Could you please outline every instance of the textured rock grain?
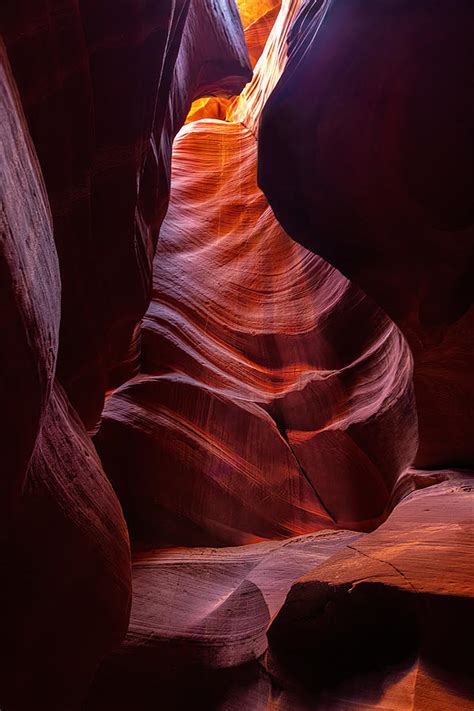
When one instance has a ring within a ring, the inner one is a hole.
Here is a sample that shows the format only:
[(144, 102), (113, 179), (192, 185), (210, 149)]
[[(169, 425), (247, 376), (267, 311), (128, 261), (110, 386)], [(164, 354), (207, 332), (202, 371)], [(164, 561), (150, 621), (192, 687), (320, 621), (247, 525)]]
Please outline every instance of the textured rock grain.
[(474, 348), (472, 269), (474, 263), (472, 135), (474, 123), (472, 41), (474, 26), (474, 8), (470, 0), (457, 0), (451, 6), (438, 0), (396, 1), (384, 3), (336, 0), (312, 0), (305, 4), (292, 29), (289, 44), (289, 60), (279, 83), (265, 107), (259, 143), (259, 181), (281, 223), (292, 237), (336, 266), (377, 302), (405, 333), (415, 358), (414, 378), (420, 427), (419, 465), (424, 467), (471, 466), (474, 460), (472, 425), (474, 394), (472, 355)]
[(299, 3), (285, 2), (249, 85), (229, 109), (227, 122), (207, 118), (187, 124), (174, 143), (171, 199), (155, 258), (152, 299), (142, 326), (142, 374), (116, 391), (107, 401), (97, 443), (105, 468), (118, 492), (135, 537), (155, 545), (227, 545), (301, 534), (328, 527), (371, 529), (386, 516), (391, 492), (400, 474), (410, 465), (417, 447), (417, 425), (412, 393), (411, 353), (396, 326), (362, 292), (326, 262), (293, 242), (280, 226), (256, 183), (257, 144), (255, 134), (260, 111), (284, 64), (285, 38)]
[(127, 531), (119, 504), (108, 481), (89, 437), (54, 377), (58, 343), (60, 304), (60, 280), (47, 197), (3, 44), (0, 46), (0, 112), (2, 139), (0, 150), (1, 230), (0, 240), (1, 298), (0, 382), (1, 392), (2, 489), (0, 538), (2, 637), (4, 653), (0, 673), (0, 706), (8, 711), (25, 711), (34, 707), (60, 711), (77, 709), (99, 662), (122, 638), (127, 630), (130, 600), (130, 555)]
[(0, 429), (2, 436), (2, 464), (5, 474), (1, 478), (1, 506), (10, 506), (19, 495), (41, 423), (41, 419), (49, 399), (55, 367), (60, 317), (60, 280), (57, 256), (54, 244), (48, 201), (35, 153), (30, 138), (4, 46), (0, 41), (0, 102), (2, 137), (0, 148), (0, 324), (1, 328), (0, 349)]
[(204, 3), (199, 0), (165, 0), (144, 5), (133, 0), (118, 3), (63, 2), (60, 11), (52, 0), (32, 3), (27, 0), (8, 0), (2, 10), (3, 33), (48, 192), (62, 279), (61, 326), (58, 374), (78, 412), (89, 429), (96, 427), (106, 389), (129, 377), (136, 360), (129, 343), (149, 301), (152, 260), (159, 228), (166, 210), (171, 142), (185, 117), (192, 100), (210, 92), (237, 93), (251, 74), (238, 12), (232, 0)]

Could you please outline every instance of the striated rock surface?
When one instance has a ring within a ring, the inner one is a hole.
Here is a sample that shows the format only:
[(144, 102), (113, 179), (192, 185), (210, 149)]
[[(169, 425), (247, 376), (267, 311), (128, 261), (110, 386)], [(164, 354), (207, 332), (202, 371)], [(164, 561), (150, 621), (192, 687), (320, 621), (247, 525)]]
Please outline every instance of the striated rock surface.
[(167, 0), (143, 5), (130, 0), (120, 3), (64, 2), (59, 9), (53, 1), (8, 0), (2, 9), (2, 28), (16, 80), (45, 179), (53, 215), (54, 231), (62, 278), (61, 327), (58, 374), (87, 428), (93, 429), (99, 417), (106, 388), (123, 380), (134, 364), (129, 342), (149, 300), (151, 266), (158, 230), (167, 205), (170, 144), (193, 99), (215, 92), (235, 94), (251, 75), (238, 12), (232, 0), (204, 3), (197, 0)]
[[(465, 650), (472, 634), (474, 591), (472, 571), (472, 479), (467, 472), (444, 471), (427, 473), (411, 471), (411, 480), (418, 488), (406, 497), (377, 531), (366, 535), (345, 531), (312, 534), (283, 541), (217, 549), (142, 550), (136, 553), (133, 570), (135, 592), (129, 632), (121, 649), (103, 664), (88, 700), (87, 710), (101, 709), (106, 701), (118, 709), (134, 708), (145, 711), (157, 692), (169, 708), (182, 709), (199, 699), (206, 708), (224, 710), (243, 708), (258, 711), (274, 709), (308, 711), (331, 709), (469, 709), (474, 697)], [(185, 674), (186, 685), (178, 683)]]
[[(155, 686), (161, 688), (162, 701), (172, 708), (181, 708), (192, 699), (200, 675), (202, 684), (208, 684), (203, 692), (203, 705), (207, 708), (217, 708), (215, 696), (222, 694), (220, 677), (226, 687), (233, 675), (232, 668), (246, 669), (242, 665), (256, 662), (267, 649), (267, 629), (280, 609), (292, 582), (318, 562), (322, 563), (340, 548), (361, 535), (351, 532), (322, 532), (278, 542), (269, 542), (229, 548), (203, 548), (163, 550), (145, 550), (136, 553), (133, 566), (134, 599), (128, 636), (120, 649), (104, 663), (94, 684), (86, 709), (101, 708), (100, 703), (119, 703), (118, 708), (127, 708), (127, 704), (134, 703), (140, 709), (147, 709)], [(176, 685), (177, 668), (186, 675), (187, 685)]]
[(417, 460), (421, 466), (467, 465), (474, 460), (472, 425), (474, 386), (471, 363), (474, 350), (471, 270), (474, 256), (472, 135), (474, 126), (472, 43), (474, 9), (470, 0), (458, 0), (453, 4), (420, 0), (410, 3), (400, 0), (388, 3), (330, 0), (313, 0), (305, 4), (290, 34), (288, 64), (264, 111), (259, 146), (259, 180), (281, 224), (297, 240), (332, 263), (376, 301), (406, 334), (415, 359), (415, 382), (420, 430), (420, 445)]
[[(470, 472), (411, 470), (418, 444), (416, 408), (412, 392), (412, 354), (398, 328), (368, 296), (320, 257), (293, 242), (278, 223), (256, 183), (256, 153), (260, 113), (285, 64), (285, 37), (302, 4), (285, 1), (250, 83), (241, 96), (230, 102), (204, 101), (195, 105), (174, 144), (170, 203), (155, 258), (152, 299), (141, 328), (141, 373), (108, 397), (96, 445), (125, 509), (133, 538), (141, 542), (134, 555), (134, 597), (129, 635), (119, 651), (102, 665), (87, 703), (91, 711), (113, 697), (115, 708), (147, 709), (157, 693), (170, 708), (186, 708), (200, 698), (209, 709), (299, 710), (359, 708), (470, 709), (472, 698), (465, 656), (451, 651), (469, 640), (474, 590), (471, 572), (473, 507)], [(230, 545), (297, 535), (292, 538), (230, 548), (156, 548), (161, 545)], [(304, 23), (318, 7), (307, 2), (294, 26), (293, 35), (304, 34)], [(373, 533), (327, 530), (340, 527), (366, 531), (381, 524)], [(457, 632), (455, 618), (467, 619), (465, 630)], [(313, 559), (314, 569), (297, 578)], [(185, 673), (186, 688), (178, 682)]]
[[(280, 228), (255, 184), (255, 139), (243, 125), (204, 121), (192, 125), (175, 142), (172, 198), (155, 260), (155, 290), (142, 330), (143, 369), (160, 376), (141, 377), (123, 386), (108, 399), (96, 445), (140, 539), (185, 544), (244, 543), (254, 539), (308, 532), (327, 525), (372, 526), (382, 516), (396, 476), (409, 464), (416, 448), (416, 421), (411, 402), (411, 360), (407, 347), (394, 325), (336, 271), (292, 242)], [(358, 336), (344, 339), (343, 324), (349, 313)], [(240, 156), (238, 185), (233, 181), (235, 152)], [(395, 430), (404, 442), (403, 448), (391, 437)], [(243, 216), (236, 205), (248, 205)], [(195, 537), (201, 528), (207, 537)]]
[[(323, 562), (343, 546), (358, 538), (359, 534), (344, 531), (313, 534), (283, 541), (219, 549), (210, 548), (163, 550), (148, 550), (136, 553), (133, 565), (134, 597), (129, 634), (117, 654), (117, 660), (130, 658), (132, 664), (141, 663), (159, 665), (161, 657), (164, 663), (198, 663), (202, 666), (215, 669), (236, 666), (260, 658), (267, 648), (266, 630), (282, 605), (292, 582), (312, 566)], [(155, 595), (157, 590), (163, 591), (160, 596)]]
[(465, 652), (473, 633), (474, 609), (474, 577), (471, 564), (474, 544), (474, 500), (472, 472), (437, 472), (440, 483), (415, 491), (399, 504), (386, 522), (374, 532), (349, 544), (324, 563), (295, 583), (269, 632), (269, 639), (275, 658), (268, 662), (273, 671), (297, 683), (319, 687), (337, 679), (344, 671), (363, 673), (403, 662), (408, 664), (407, 677), (411, 694), (400, 708), (433, 709), (452, 708), (469, 709), (474, 699), (474, 685)]
[(1, 299), (0, 322), (1, 329), (0, 356), (2, 479), (0, 542), (1, 589), (0, 596), (3, 653), (0, 674), (0, 706), (8, 711), (37, 708), (61, 711), (78, 708), (98, 663), (123, 637), (127, 628), (130, 600), (130, 555), (127, 531), (120, 507), (87, 434), (54, 377), (58, 340), (60, 305), (60, 278), (46, 193), (3, 45), (0, 43), (0, 115), (2, 134), (0, 153), (1, 228), (0, 239)]
[[(10, 59), (0, 43), (0, 436), (2, 447), (0, 550), (3, 658), (0, 670), (0, 707), (7, 711), (149, 711), (153, 708), (268, 711), (363, 710), (472, 711), (474, 700), (468, 653), (474, 616), (472, 470), (414, 468), (415, 454), (422, 465), (469, 462), (472, 336), (467, 265), (469, 260), (468, 41), (472, 11), (464, 0), (447, 7), (438, 1), (238, 0), (243, 23), (232, 0), (165, 0), (153, 3), (7, 0), (0, 12)], [(257, 184), (257, 141), (263, 108), (269, 98), (262, 133), (261, 178), (283, 227)], [(107, 398), (95, 449), (86, 430), (95, 431), (105, 390)], [(122, 505), (133, 542), (133, 565)]]
[(191, 123), (175, 139), (170, 204), (155, 258), (153, 296), (142, 325), (142, 374), (116, 391), (107, 401), (97, 442), (101, 458), (123, 505), (134, 537), (158, 545), (229, 545), (300, 534), (328, 527), (371, 529), (387, 515), (390, 494), (398, 476), (410, 465), (417, 447), (416, 415), (413, 407), (410, 352), (398, 329), (362, 292), (320, 258), (294, 243), (279, 225), (256, 183), (256, 135), (242, 121), (256, 127), (260, 110), (284, 62), (285, 35), (299, 3), (285, 2), (256, 70), (254, 80), (230, 109), (228, 122), (206, 119)]
[(128, 535), (120, 506), (106, 477), (93, 446), (80, 421), (59, 387), (55, 385), (23, 488), (22, 495), (3, 530), (1, 556), (3, 572), (0, 595), (3, 643), (5, 651), (0, 677), (0, 702), (3, 709), (15, 711), (34, 708), (75, 711), (79, 707), (101, 659), (121, 642), (127, 630), (131, 597), (130, 558)]
[(0, 193), (0, 321), (1, 327), (0, 350), (0, 397), (2, 405), (0, 409), (0, 430), (2, 434), (2, 460), (5, 474), (1, 478), (0, 505), (8, 508), (19, 495), (50, 393), (54, 375), (58, 338), (60, 310), (60, 281), (57, 257), (53, 239), (49, 206), (40, 171), (30, 139), (3, 43), (0, 40), (0, 122), (2, 133), (0, 148), (0, 168), (1, 172)]

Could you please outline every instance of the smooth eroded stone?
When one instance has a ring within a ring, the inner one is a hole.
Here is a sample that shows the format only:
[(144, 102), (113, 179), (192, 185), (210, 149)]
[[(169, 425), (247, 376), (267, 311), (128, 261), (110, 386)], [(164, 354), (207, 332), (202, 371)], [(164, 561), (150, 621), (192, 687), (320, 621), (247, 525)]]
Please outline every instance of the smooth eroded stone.
[[(134, 594), (129, 631), (123, 645), (103, 663), (89, 696), (86, 709), (101, 709), (107, 702), (120, 709), (133, 707), (144, 711), (159, 688), (161, 702), (172, 708), (183, 708), (198, 695), (204, 707), (219, 708), (218, 699), (225, 698), (227, 686), (234, 687), (231, 697), (244, 695), (248, 684), (260, 691), (258, 680), (249, 666), (260, 658), (267, 648), (266, 631), (280, 608), (293, 581), (317, 563), (322, 563), (346, 544), (359, 538), (360, 534), (333, 531), (312, 534), (278, 542), (270, 542), (227, 548), (184, 548), (165, 550), (149, 549), (136, 552), (132, 568)], [(239, 670), (243, 669), (243, 678), (239, 679)]]
[(474, 579), (472, 565), (474, 538), (474, 493), (472, 473), (465, 471), (438, 471), (439, 483), (430, 486), (429, 481), (423, 482), (424, 472), (418, 475), (419, 487), (399, 503), (385, 523), (375, 531), (343, 547), (331, 558), (294, 584), (269, 632), (269, 638), (274, 658), (268, 664), (278, 676), (314, 687), (336, 684), (347, 675), (366, 674), (373, 669), (389, 669), (391, 665), (417, 662), (409, 676), (414, 708), (455, 708), (468, 709), (474, 698), (474, 688), (466, 650), (473, 633), (474, 607)]
[(397, 323), (409, 341), (415, 360), (414, 379), (420, 429), (420, 444), (416, 462), (422, 467), (471, 466), (474, 461), (472, 429), (474, 382), (472, 363), (474, 349), (472, 270), (474, 258), (473, 203), (474, 182), (473, 165), (474, 107), (472, 46), (474, 7), (470, 0), (457, 0), (449, 4), (440, 0), (389, 0), (312, 0), (305, 5), (292, 28), (289, 41), (289, 62), (263, 113), (259, 145), (259, 181), (280, 223), (294, 239), (323, 257), (364, 290)]
[(91, 441), (60, 387), (55, 385), (17, 508), (9, 521), (6, 540), (1, 552), (4, 574), (0, 593), (3, 643), (6, 651), (1, 671), (1, 707), (7, 711), (26, 710), (35, 707), (61, 711), (78, 709), (97, 666), (103, 657), (121, 642), (127, 630), (131, 598), (130, 557), (128, 534), (120, 506), (106, 477)]
[(60, 313), (60, 281), (57, 256), (52, 233), (51, 219), (47, 196), (3, 43), (0, 42), (0, 123), (1, 129), (0, 158), (0, 428), (2, 443), (1, 507), (13, 505), (20, 492), (50, 394), (56, 361)]
[(136, 367), (137, 353), (129, 344), (149, 301), (152, 261), (160, 225), (166, 211), (171, 143), (193, 100), (211, 91), (231, 95), (239, 91), (252, 75), (238, 12), (233, 0), (164, 0), (144, 4), (129, 0), (118, 3), (65, 0), (58, 9), (53, 1), (7, 0), (2, 7), (2, 27), (12, 67), (45, 180), (51, 207), (62, 281), (61, 322), (58, 375), (79, 414), (90, 431), (97, 426), (106, 390), (130, 377)]
[(412, 388), (412, 358), (401, 332), (363, 292), (322, 259), (294, 242), (281, 228), (256, 181), (257, 146), (255, 130), (265, 100), (285, 64), (286, 36), (299, 4), (286, 1), (283, 6), (250, 83), (229, 110), (226, 122), (209, 118), (189, 123), (174, 140), (170, 206), (162, 228), (154, 264), (152, 299), (141, 328), (142, 374), (113, 393), (107, 400), (97, 443), (106, 471), (118, 493), (134, 536), (153, 545), (228, 545), (301, 534), (329, 527), (370, 530), (386, 518), (393, 486), (412, 461), (417, 447), (417, 427)]

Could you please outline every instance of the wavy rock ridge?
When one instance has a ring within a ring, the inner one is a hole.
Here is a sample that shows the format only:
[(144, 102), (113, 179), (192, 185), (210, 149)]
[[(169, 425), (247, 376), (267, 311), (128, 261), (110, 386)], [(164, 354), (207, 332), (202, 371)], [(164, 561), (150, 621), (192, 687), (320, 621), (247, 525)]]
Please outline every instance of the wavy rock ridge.
[[(283, 64), (285, 36), (299, 3), (284, 3), (252, 82), (229, 108), (229, 121), (206, 119), (190, 123), (174, 141), (171, 202), (154, 261), (154, 290), (142, 329), (142, 370), (146, 373), (124, 385), (108, 399), (96, 445), (127, 513), (135, 536), (153, 545), (235, 544), (305, 533), (328, 527), (368, 529), (383, 520), (394, 483), (411, 462), (416, 451), (417, 431), (412, 396), (410, 352), (397, 329), (362, 293), (321, 259), (295, 244), (281, 229), (256, 183), (257, 144), (254, 133), (240, 120), (251, 116), (252, 128)], [(353, 329), (347, 340), (344, 325), (350, 317)], [(130, 478), (130, 462), (138, 463), (134, 477)]]
[(222, 0), (198, 14), (192, 1), (164, 2), (147, 9), (130, 1), (113, 8), (85, 3), (25, 2), (2, 5), (1, 83), (1, 230), (0, 234), (1, 306), (1, 424), (5, 471), (2, 479), (0, 552), (3, 575), (0, 596), (5, 659), (0, 672), (0, 706), (8, 711), (38, 708), (61, 711), (81, 709), (90, 682), (101, 659), (122, 641), (128, 626), (131, 595), (129, 536), (120, 505), (83, 425), (94, 430), (109, 379), (125, 377), (135, 354), (129, 340), (147, 305), (153, 249), (166, 204), (171, 141), (199, 92), (236, 93), (251, 74), (240, 21), (234, 3)]
[[(170, 203), (155, 257), (152, 299), (142, 325), (142, 373), (108, 397), (96, 445), (122, 502), (133, 537), (141, 543), (133, 557), (134, 597), (129, 633), (119, 652), (107, 661), (96, 680), (90, 708), (98, 708), (118, 684), (120, 703), (146, 709), (156, 692), (170, 707), (185, 708), (199, 695), (213, 709), (292, 709), (398, 708), (470, 708), (474, 692), (462, 652), (445, 652), (467, 642), (472, 618), (472, 489), (468, 472), (411, 470), (418, 446), (417, 409), (412, 391), (413, 357), (401, 332), (375, 303), (322, 258), (294, 243), (279, 225), (256, 183), (257, 137), (261, 111), (285, 65), (285, 37), (295, 19), (294, 33), (311, 14), (310, 3), (301, 10), (298, 2), (284, 2), (250, 82), (240, 97), (229, 102), (206, 100), (195, 104), (174, 144)], [(181, 548), (165, 551), (155, 546), (238, 545), (230, 548)], [(465, 618), (467, 635), (453, 631), (458, 614)], [(187, 688), (179, 688), (176, 668), (186, 669)], [(317, 27), (325, 16), (320, 4), (316, 9)]]
[(172, 139), (184, 120), (192, 101), (205, 93), (235, 94), (251, 75), (238, 13), (232, 0), (208, 4), (193, 0), (166, 0), (143, 7), (132, 0), (117, 5), (67, 1), (59, 12), (54, 0), (7, 2), (2, 12), (6, 46), (46, 184), (51, 207), (62, 279), (61, 326), (58, 371), (72, 402), (88, 428), (94, 430), (100, 415), (106, 389), (124, 380), (123, 361), (128, 361), (131, 336), (148, 305), (152, 262), (159, 226), (166, 210)]
[(471, 118), (469, 42), (474, 14), (466, 0), (453, 3), (356, 0), (165, 0), (158, 3), (6, 0), (0, 11), (3, 39), (0, 43), (0, 327), (0, 427), (3, 449), (0, 604), (5, 659), (0, 669), (0, 707), (9, 711), (105, 711), (196, 708), (305, 711), (355, 708), (472, 710), (474, 694), (467, 653), (474, 617), (472, 451), (472, 315), (467, 264), (472, 257), (469, 148)]
[(0, 673), (0, 702), (5, 709), (29, 709), (34, 699), (46, 709), (74, 708), (83, 697), (101, 658), (120, 641), (127, 629), (131, 592), (129, 539), (121, 508), (82, 424), (55, 378), (60, 309), (60, 278), (46, 194), (4, 48), (1, 43), (1, 123), (2, 127), (1, 238), (2, 343), (0, 348), (3, 440), (6, 466), (2, 480), (0, 553), (3, 573), (0, 600), (5, 654)]
[[(204, 121), (191, 124), (175, 143), (171, 201), (155, 259), (153, 299), (143, 322), (142, 345), (144, 369), (152, 375), (139, 377), (123, 386), (108, 399), (97, 441), (101, 456), (127, 511), (131, 507), (139, 538), (159, 544), (192, 544), (200, 529), (202, 544), (238, 544), (261, 538), (298, 534), (329, 526), (368, 527), (382, 516), (396, 476), (408, 466), (416, 450), (416, 421), (411, 403), (411, 357), (397, 329), (357, 289), (323, 261), (294, 244), (279, 227), (255, 182), (256, 145), (254, 137), (242, 124)], [(349, 312), (359, 335), (349, 343), (338, 340)], [(141, 461), (132, 480), (129, 475), (130, 462)], [(387, 429), (399, 433), (395, 442), (386, 436)], [(239, 155), (237, 184), (234, 156)]]
[(472, 266), (474, 258), (472, 128), (474, 121), (472, 42), (474, 11), (469, 0), (460, 0), (452, 6), (439, 2), (397, 0), (388, 3), (328, 0), (311, 0), (304, 7), (291, 31), (288, 64), (264, 111), (260, 136), (259, 181), (280, 222), (293, 238), (324, 257), (371, 296), (399, 326), (409, 342), (414, 358), (414, 377), (420, 433), (417, 463), (423, 467), (473, 466), (472, 410), (474, 382), (471, 364), (474, 348)]

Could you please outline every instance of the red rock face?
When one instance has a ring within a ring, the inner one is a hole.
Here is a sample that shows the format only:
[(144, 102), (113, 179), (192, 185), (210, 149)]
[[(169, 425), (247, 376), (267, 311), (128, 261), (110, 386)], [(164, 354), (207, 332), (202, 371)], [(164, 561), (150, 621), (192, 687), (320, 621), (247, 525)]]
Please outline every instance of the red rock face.
[[(392, 487), (398, 476), (410, 463), (416, 450), (416, 427), (411, 388), (411, 356), (397, 328), (356, 288), (322, 260), (295, 244), (280, 228), (256, 183), (256, 140), (243, 124), (206, 120), (191, 124), (175, 141), (171, 200), (155, 258), (153, 298), (142, 327), (143, 370), (148, 373), (123, 386), (108, 399), (97, 443), (107, 471), (115, 485), (138, 539), (156, 544), (236, 544), (309, 532), (325, 527), (370, 528), (383, 518)], [(349, 317), (352, 323), (351, 338), (346, 338), (344, 325)], [(131, 479), (129, 473), (132, 461), (136, 472)]]
[[(175, 140), (170, 204), (155, 259), (152, 300), (142, 325), (142, 373), (108, 398), (96, 444), (122, 502), (134, 537), (145, 545), (134, 556), (135, 593), (129, 632), (121, 649), (102, 666), (89, 700), (91, 710), (113, 697), (122, 709), (133, 703), (144, 710), (158, 691), (167, 704), (182, 709), (200, 697), (212, 708), (292, 709), (390, 708), (470, 708), (474, 695), (463, 655), (445, 652), (468, 641), (470, 627), (455, 633), (455, 618), (472, 618), (473, 583), (469, 563), (472, 547), (472, 498), (469, 473), (450, 471), (418, 472), (409, 468), (418, 447), (417, 410), (412, 394), (412, 355), (399, 329), (372, 300), (320, 257), (295, 244), (281, 228), (256, 184), (256, 137), (261, 109), (285, 63), (285, 37), (300, 5), (289, 2), (284, 4), (251, 83), (234, 103), (202, 102), (191, 117), (207, 115), (205, 120), (190, 123)], [(304, 533), (281, 543), (269, 542), (222, 549), (185, 548), (164, 552), (156, 545), (242, 544)], [(315, 569), (298, 581), (296, 573), (315, 559)], [(180, 688), (175, 669), (186, 670), (187, 688)], [(380, 524), (386, 522), (370, 534), (354, 534)], [(308, 5), (293, 29), (311, 13)]]
[[(60, 15), (47, 2), (35, 7), (7, 4), (2, 19), (16, 86), (3, 43), (1, 47), (1, 253), (1, 418), (3, 453), (1, 555), (3, 573), (0, 600), (5, 657), (0, 676), (0, 706), (7, 709), (79, 709), (99, 661), (120, 642), (127, 630), (131, 595), (129, 539), (121, 508), (83, 425), (56, 378), (64, 380), (86, 423), (92, 426), (100, 408), (107, 374), (129, 348), (131, 313), (137, 321), (147, 302), (147, 265), (167, 199), (167, 174), (171, 138), (199, 91), (236, 93), (250, 72), (236, 9), (224, 0), (198, 17), (193, 3), (166, 3), (148, 18), (130, 4), (111, 14), (112, 25), (93, 7), (63, 7)], [(46, 179), (47, 195), (24, 115), (25, 109)], [(116, 102), (121, 90), (130, 102), (118, 118)], [(125, 291), (111, 286), (122, 278)], [(111, 82), (116, 69), (121, 79)], [(148, 199), (154, 214), (146, 213)]]
[[(369, 534), (328, 531), (276, 542), (220, 549), (147, 550), (136, 555), (133, 570), (135, 594), (128, 637), (119, 652), (107, 660), (95, 682), (94, 692), (88, 707), (94, 711), (113, 699), (115, 709), (148, 708), (156, 693), (172, 708), (184, 708), (200, 697), (212, 708), (229, 710), (237, 707), (267, 710), (274, 708), (303, 711), (354, 708), (373, 709), (470, 709), (474, 692), (465, 650), (472, 635), (472, 503), (472, 476), (453, 471), (431, 473), (410, 471), (409, 480), (418, 484), (378, 530)], [(186, 686), (178, 681), (185, 675)]]
[(60, 282), (58, 262), (52, 234), (51, 220), (47, 198), (36, 157), (28, 133), (3, 43), (1, 47), (1, 119), (2, 135), (0, 160), (2, 169), (1, 196), (1, 217), (0, 288), (2, 337), (0, 341), (1, 395), (2, 404), (0, 425), (4, 444), (3, 457), (6, 475), (2, 479), (2, 505), (10, 506), (20, 493), (50, 393), (55, 368), (60, 316)]
[(159, 226), (166, 209), (171, 140), (185, 118), (191, 101), (204, 93), (237, 93), (251, 75), (237, 11), (231, 0), (207, 5), (188, 0), (161, 0), (144, 7), (132, 0), (123, 3), (65, 2), (58, 13), (54, 2), (46, 0), (34, 4), (16, 1), (7, 3), (3, 13), (5, 41), (44, 176), (53, 214), (54, 232), (62, 278), (61, 330), (58, 372), (73, 403), (88, 428), (93, 429), (99, 417), (107, 387), (124, 379), (132, 334), (149, 301), (151, 264)]
[(55, 709), (78, 708), (101, 659), (120, 643), (127, 630), (131, 596), (130, 557), (128, 534), (119, 504), (81, 422), (59, 387), (55, 386), (43, 423), (19, 502), (9, 516), (6, 536), (2, 540), (2, 561), (7, 572), (0, 595), (1, 609), (7, 611), (2, 622), (3, 636), (6, 653), (1, 672), (2, 707), (9, 709), (28, 709), (37, 703), (39, 707)]
[[(472, 542), (473, 529), (472, 512), (473, 503), (472, 478), (461, 473), (445, 471), (438, 474), (441, 483), (414, 492), (401, 502), (386, 522), (376, 532), (349, 543), (325, 563), (295, 583), (269, 632), (269, 641), (275, 657), (268, 662), (276, 674), (290, 675), (295, 683), (320, 685), (324, 678), (340, 676), (344, 668), (364, 674), (375, 666), (393, 666), (414, 654), (415, 661), (397, 670), (401, 677), (387, 675), (384, 701), (393, 704), (393, 708), (468, 708), (474, 692), (469, 666), (465, 661), (464, 650), (472, 633), (472, 594), (474, 587), (472, 568), (458, 539)], [(367, 707), (376, 707), (375, 686), (366, 691)], [(457, 628), (457, 619), (465, 620), (462, 629)]]
[[(387, 515), (390, 495), (398, 476), (411, 464), (417, 447), (417, 425), (412, 393), (410, 351), (398, 330), (364, 294), (325, 262), (294, 243), (280, 227), (256, 183), (257, 144), (253, 130), (258, 122), (259, 112), (284, 63), (285, 36), (299, 4), (286, 2), (251, 83), (229, 109), (227, 122), (207, 119), (188, 124), (174, 143), (171, 199), (155, 258), (153, 298), (142, 325), (142, 375), (116, 391), (106, 403), (97, 443), (101, 457), (123, 504), (135, 538), (154, 545), (230, 545), (300, 534), (330, 527), (370, 530)], [(350, 336), (344, 329), (350, 318)]]
[(130, 554), (127, 530), (119, 504), (83, 426), (54, 377), (58, 340), (60, 305), (59, 271), (45, 189), (2, 43), (0, 84), (2, 143), (0, 158), (2, 215), (0, 240), (2, 341), (0, 351), (1, 370), (3, 462), (0, 551), (3, 572), (0, 593), (4, 655), (0, 673), (0, 704), (7, 709), (49, 708), (54, 709), (77, 708), (100, 659), (119, 643), (127, 628), (130, 600)]
[[(238, 0), (242, 23), (232, 0), (178, 0), (150, 3), (7, 2), (3, 10), (0, 82), (0, 434), (2, 445), (0, 606), (5, 659), (0, 669), (0, 707), (9, 711), (105, 711), (196, 708), (301, 711), (381, 708), (473, 710), (474, 694), (466, 650), (474, 632), (472, 471), (452, 467), (470, 462), (470, 362), (473, 344), (464, 271), (469, 255), (467, 142), (468, 33), (473, 12), (463, 0), (452, 5), (394, 2)], [(87, 430), (95, 431), (106, 389), (106, 403), (94, 447)], [(278, 217), (259, 187), (257, 171)], [(413, 469), (414, 460), (432, 468)]]
[(290, 60), (279, 84), (267, 104), (263, 118), (260, 146), (260, 182), (280, 222), (295, 239), (330, 261), (377, 302), (405, 333), (415, 358), (415, 382), (420, 430), (420, 445), (417, 460), (421, 466), (471, 465), (474, 459), (471, 418), (474, 387), (472, 374), (473, 326), (471, 266), (474, 256), (472, 220), (473, 169), (472, 150), (473, 103), (471, 41), (474, 28), (473, 3), (460, 0), (449, 6), (441, 2), (341, 2), (308, 2), (294, 26), (289, 45)]

